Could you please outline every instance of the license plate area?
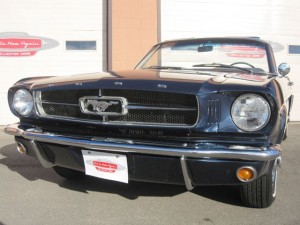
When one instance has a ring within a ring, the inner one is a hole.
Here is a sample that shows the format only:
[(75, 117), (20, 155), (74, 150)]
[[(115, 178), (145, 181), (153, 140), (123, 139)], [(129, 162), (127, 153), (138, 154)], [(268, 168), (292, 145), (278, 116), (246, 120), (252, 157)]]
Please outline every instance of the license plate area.
[(126, 155), (124, 155), (113, 153), (109, 153), (87, 150), (82, 150), (83, 159), (84, 161), (85, 171), (86, 175), (88, 175), (104, 179), (116, 181), (126, 183), (128, 183), (128, 168), (127, 159)]

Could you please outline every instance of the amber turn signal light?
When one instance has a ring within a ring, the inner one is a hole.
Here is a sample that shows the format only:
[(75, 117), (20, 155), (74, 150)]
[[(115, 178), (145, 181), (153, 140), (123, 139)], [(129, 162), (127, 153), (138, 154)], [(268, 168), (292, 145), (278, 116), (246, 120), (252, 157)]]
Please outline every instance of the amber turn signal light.
[(238, 169), (236, 174), (238, 179), (243, 182), (249, 182), (256, 178), (257, 174), (256, 170), (254, 169), (256, 168), (250, 167), (242, 167)]
[(26, 154), (27, 152), (27, 150), (25, 146), (19, 142), (17, 142), (17, 148), (18, 152), (20, 152), (22, 154)]

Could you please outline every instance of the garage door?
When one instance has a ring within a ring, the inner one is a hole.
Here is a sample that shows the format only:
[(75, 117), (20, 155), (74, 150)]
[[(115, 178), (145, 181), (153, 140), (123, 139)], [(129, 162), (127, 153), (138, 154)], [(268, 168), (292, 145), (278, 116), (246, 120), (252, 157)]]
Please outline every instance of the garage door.
[(43, 1), (29, 0), (25, 1), (19, 0), (12, 0), (1, 3), (0, 12), (0, 107), (0, 125), (14, 122), (18, 120), (10, 112), (7, 105), (7, 90), (14, 82), (22, 78), (31, 76), (58, 75), (66, 75), (90, 72), (102, 71), (106, 65), (105, 47), (106, 28), (105, 24), (106, 12), (105, 1), (93, 0), (77, 1), (69, 0), (59, 1), (61, 0)]
[(300, 57), (300, 28), (298, 30), (300, 2), (295, 0), (288, 1), (278, 0), (256, 0), (248, 1), (230, 0), (226, 1), (218, 0), (165, 0), (161, 2), (161, 41), (173, 39), (194, 37), (231, 36), (237, 36), (258, 37), (272, 42), (274, 47), (277, 64), (284, 62), (288, 62), (291, 66), (292, 70), (289, 76), (294, 82), (295, 101), (291, 116), (291, 120), (296, 121), (300, 121), (300, 75)]

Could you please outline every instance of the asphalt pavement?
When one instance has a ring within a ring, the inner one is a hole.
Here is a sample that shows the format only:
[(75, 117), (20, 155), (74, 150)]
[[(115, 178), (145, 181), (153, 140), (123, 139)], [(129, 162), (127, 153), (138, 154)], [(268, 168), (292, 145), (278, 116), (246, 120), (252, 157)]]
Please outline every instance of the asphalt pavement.
[(44, 169), (35, 158), (21, 155), (17, 152), (13, 137), (3, 133), (3, 127), (0, 128), (0, 225), (19, 225), (76, 224), (103, 224), (108, 225), (112, 224), (133, 225), (186, 225), (255, 225), (296, 225), (300, 224), (300, 144), (299, 140), (300, 123), (292, 123), (290, 126), (288, 139), (282, 143), (283, 153), (283, 163), (279, 173), (279, 177), (276, 200), (272, 206), (266, 209), (254, 209), (244, 207), (241, 203), (238, 190), (234, 187), (199, 187), (190, 192), (186, 191), (185, 186), (178, 186), (146, 183), (132, 182), (128, 185), (89, 177), (81, 181), (68, 181), (60, 177), (51, 169)]

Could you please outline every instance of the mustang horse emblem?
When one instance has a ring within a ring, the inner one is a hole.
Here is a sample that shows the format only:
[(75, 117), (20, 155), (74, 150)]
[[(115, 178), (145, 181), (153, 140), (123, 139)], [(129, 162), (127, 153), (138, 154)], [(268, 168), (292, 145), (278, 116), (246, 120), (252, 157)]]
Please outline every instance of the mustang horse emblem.
[(88, 109), (91, 105), (92, 106), (94, 111), (101, 112), (105, 112), (105, 111), (109, 106), (113, 105), (117, 105), (119, 103), (116, 101), (108, 101), (110, 102), (103, 101), (91, 100), (87, 100), (87, 102), (86, 102), (84, 107), (86, 108), (84, 109)]

